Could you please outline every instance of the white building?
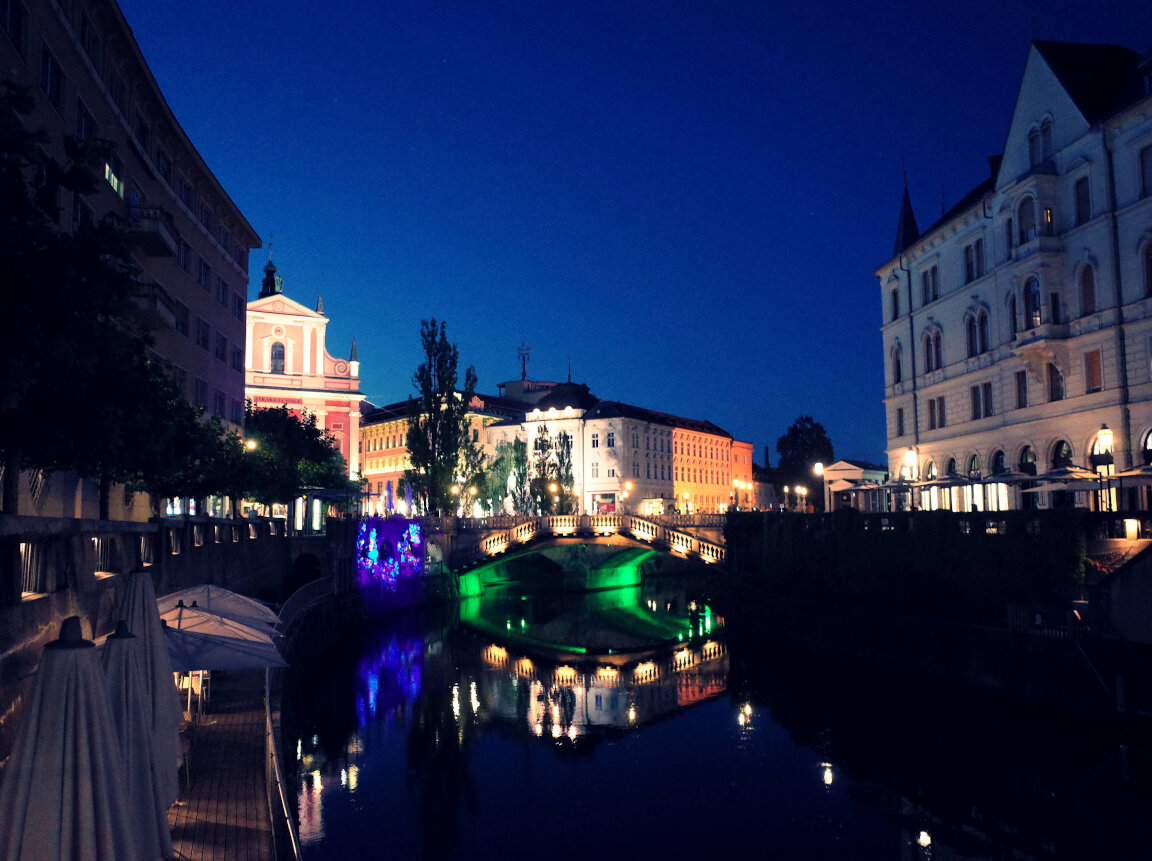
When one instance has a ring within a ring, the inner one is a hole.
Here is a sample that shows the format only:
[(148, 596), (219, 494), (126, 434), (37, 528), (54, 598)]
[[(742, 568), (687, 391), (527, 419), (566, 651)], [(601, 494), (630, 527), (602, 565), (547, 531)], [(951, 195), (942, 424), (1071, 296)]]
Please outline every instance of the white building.
[[(1043, 473), (1068, 462), (1110, 471), (1144, 463), (1152, 456), (1152, 60), (1120, 46), (1035, 42), (1031, 47), (1001, 156), (990, 160), (992, 174), (933, 225), (919, 232), (905, 188), (893, 257), (877, 270), (884, 312), (885, 402), (890, 474), (938, 484), (919, 498), (920, 507), (996, 509), (1067, 503), (1067, 497), (1024, 493), (1013, 483), (945, 487), (951, 482), (1009, 472)], [(1104, 503), (1131, 505), (1135, 499), (1116, 500), (1114, 491)], [(1079, 498), (1099, 505), (1091, 493)]]

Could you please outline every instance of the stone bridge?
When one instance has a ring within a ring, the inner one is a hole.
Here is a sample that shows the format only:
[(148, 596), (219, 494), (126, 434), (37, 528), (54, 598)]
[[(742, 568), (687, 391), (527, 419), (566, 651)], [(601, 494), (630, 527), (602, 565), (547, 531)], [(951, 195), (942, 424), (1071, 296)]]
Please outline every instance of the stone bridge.
[(577, 539), (585, 543), (605, 543), (619, 537), (674, 555), (698, 559), (710, 564), (722, 564), (726, 557), (723, 531), (724, 515), (683, 515), (646, 517), (630, 514), (600, 514), (596, 515), (557, 515), (534, 517), (452, 518), (424, 518), (425, 526), (429, 536), (439, 533), (443, 541), (441, 548), (444, 560), (449, 568), (456, 570), (529, 544)]

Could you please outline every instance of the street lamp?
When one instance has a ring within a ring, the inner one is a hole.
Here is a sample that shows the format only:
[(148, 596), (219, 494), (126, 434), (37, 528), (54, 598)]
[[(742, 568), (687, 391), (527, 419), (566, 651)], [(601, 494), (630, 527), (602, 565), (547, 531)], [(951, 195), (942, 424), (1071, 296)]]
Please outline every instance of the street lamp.
[(789, 510), (788, 497), (790, 489), (788, 485), (784, 485), (783, 490), (783, 510)]
[(686, 492), (683, 494), (684, 500), (684, 513), (687, 514), (691, 512), (689, 512), (690, 500), (690, 493)]
[(809, 490), (803, 486), (799, 486), (794, 489), (799, 498), (799, 505), (801, 513), (807, 513), (806, 498)]
[(828, 497), (827, 488), (824, 475), (825, 469), (823, 462), (817, 461), (813, 467), (813, 472), (820, 481), (821, 485), (821, 493), (823, 509), (826, 513), (831, 508)]
[(1090, 461), (1098, 475), (1101, 487), (1099, 494), (1100, 508), (1106, 511), (1111, 511), (1111, 496), (1109, 482), (1109, 476), (1114, 463), (1113, 447), (1114, 441), (1114, 432), (1103, 422), (1097, 435), (1090, 457)]

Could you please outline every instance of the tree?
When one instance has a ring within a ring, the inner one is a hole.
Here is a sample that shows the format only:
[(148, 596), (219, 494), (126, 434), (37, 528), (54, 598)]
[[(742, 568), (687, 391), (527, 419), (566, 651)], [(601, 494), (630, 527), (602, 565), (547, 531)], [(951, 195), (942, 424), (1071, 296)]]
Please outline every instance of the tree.
[(511, 444), (511, 502), (514, 513), (524, 515), (534, 513), (534, 507), (530, 477), (530, 466), (526, 442), (516, 437)]
[(247, 439), (254, 447), (243, 456), (245, 462), (243, 495), (265, 504), (293, 502), (311, 488), (354, 493), (359, 485), (347, 478), (347, 466), (336, 440), (329, 431), (318, 427), (315, 415), (307, 413), (300, 418), (285, 406), (269, 408), (255, 408), (249, 401), (246, 412), (245, 427)]
[(541, 514), (569, 514), (575, 512), (575, 497), (573, 492), (572, 445), (571, 435), (562, 431), (554, 437), (549, 433), (546, 425), (541, 425), (534, 442), (531, 488), (531, 497), (536, 500), (537, 508)]
[(425, 511), (442, 511), (452, 507), (451, 487), (456, 481), (461, 465), (467, 458), (463, 453), (466, 447), (473, 446), (466, 418), (466, 411), (475, 394), (477, 376), (473, 366), (466, 369), (463, 390), (457, 390), (458, 349), (446, 338), (446, 325), (433, 319), (421, 321), (421, 337), (425, 360), (413, 375), (413, 384), (420, 396), (409, 401), (409, 425), (406, 440), (411, 466), (403, 476), (416, 497), (421, 500)]
[(810, 416), (802, 415), (791, 425), (786, 433), (777, 440), (776, 448), (779, 458), (777, 472), (782, 483), (792, 484), (798, 482), (802, 483), (812, 480), (814, 464), (818, 462), (829, 464), (833, 459), (833, 445), (823, 426)]

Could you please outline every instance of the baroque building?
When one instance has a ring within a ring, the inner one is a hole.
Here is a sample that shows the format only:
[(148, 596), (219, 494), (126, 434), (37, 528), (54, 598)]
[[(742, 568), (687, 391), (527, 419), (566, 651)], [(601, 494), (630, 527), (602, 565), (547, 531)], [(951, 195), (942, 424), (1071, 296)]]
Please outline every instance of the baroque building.
[[(926, 483), (918, 500), (920, 507), (987, 510), (1068, 504), (1070, 494), (1025, 493), (1021, 479), (1075, 463), (1107, 474), (1152, 460), (1152, 60), (1121, 46), (1036, 41), (1031, 46), (1001, 156), (990, 159), (990, 175), (931, 226), (919, 231), (905, 186), (893, 256), (876, 271), (882, 302), (888, 461), (891, 475)], [(1091, 504), (1132, 504), (1110, 492), (1087, 495)]]
[(284, 295), (283, 281), (270, 259), (264, 269), (265, 275), (258, 298), (248, 303), (245, 348), (245, 393), (255, 408), (284, 406), (299, 417), (306, 413), (316, 417), (317, 426), (330, 432), (336, 440), (348, 466), (349, 479), (357, 479), (360, 472), (360, 406), (363, 396), (359, 389), (359, 362), (354, 338), (348, 359), (333, 357), (326, 348), (326, 329), (329, 319), (324, 315), (322, 299), (318, 299), (316, 309), (312, 310)]
[[(0, 77), (28, 90), (35, 104), (27, 126), (45, 133), (44, 150), (55, 162), (67, 164), (66, 139), (75, 138), (103, 156), (102, 180), (96, 193), (82, 195), (56, 188), (57, 227), (67, 233), (110, 216), (119, 219), (127, 229), (142, 291), (142, 317), (151, 328), (154, 353), (168, 364), (191, 402), (220, 417), (226, 425), (239, 430), (244, 418), (244, 343), (249, 251), (262, 241), (197, 151), (169, 107), (118, 5), (112, 0), (77, 0), (67, 3), (8, 1), (0, 4)], [(21, 512), (43, 516), (96, 517), (98, 495), (87, 483), (64, 474), (20, 476)], [(114, 519), (147, 519), (150, 509), (131, 494), (116, 494), (110, 512)]]

